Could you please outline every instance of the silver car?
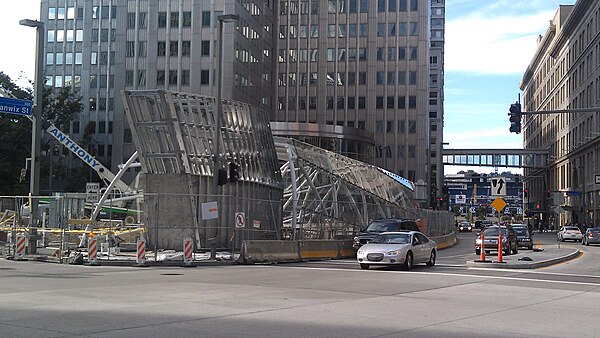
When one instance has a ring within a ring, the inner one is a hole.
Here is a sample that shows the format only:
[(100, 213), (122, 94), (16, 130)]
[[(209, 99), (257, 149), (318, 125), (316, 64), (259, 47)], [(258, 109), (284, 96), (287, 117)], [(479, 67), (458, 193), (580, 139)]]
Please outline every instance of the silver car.
[(435, 264), (437, 252), (435, 243), (422, 233), (417, 231), (403, 231), (401, 232), (385, 232), (376, 236), (375, 238), (360, 248), (357, 253), (357, 259), (362, 269), (367, 269), (372, 265), (392, 265), (402, 266), (407, 270), (411, 269), (414, 264), (425, 263), (429, 266), (433, 266)]
[(570, 226), (563, 226), (557, 234), (557, 240), (561, 241), (572, 240), (578, 242), (578, 241), (582, 241), (583, 235), (578, 227)]

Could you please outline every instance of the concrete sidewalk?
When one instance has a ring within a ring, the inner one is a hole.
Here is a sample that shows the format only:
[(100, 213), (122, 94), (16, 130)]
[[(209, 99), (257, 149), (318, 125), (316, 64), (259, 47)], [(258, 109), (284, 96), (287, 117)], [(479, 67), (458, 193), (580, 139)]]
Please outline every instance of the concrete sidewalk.
[(563, 245), (559, 249), (557, 245), (547, 245), (540, 251), (536, 251), (520, 249), (518, 254), (515, 255), (503, 256), (503, 263), (497, 263), (497, 253), (486, 254), (486, 262), (479, 261), (479, 257), (477, 260), (470, 260), (466, 262), (468, 267), (484, 267), (495, 268), (518, 269), (533, 269), (551, 265), (574, 259), (580, 255), (580, 250), (573, 246)]

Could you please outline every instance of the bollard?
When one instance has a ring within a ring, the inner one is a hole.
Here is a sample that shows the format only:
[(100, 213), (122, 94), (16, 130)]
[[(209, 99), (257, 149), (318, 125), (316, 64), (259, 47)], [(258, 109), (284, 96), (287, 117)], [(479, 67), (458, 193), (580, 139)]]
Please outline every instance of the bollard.
[(92, 237), (94, 235), (90, 235), (90, 237), (88, 241), (88, 261), (89, 265), (95, 266), (99, 265), (97, 261), (97, 239)]
[(146, 244), (146, 242), (144, 238), (139, 238), (137, 241), (137, 257), (136, 261), (138, 266), (146, 266), (146, 259), (145, 255), (146, 249), (145, 250)]
[(186, 267), (190, 267), (192, 265), (193, 257), (193, 244), (191, 236), (190, 237), (184, 238), (183, 245), (183, 256), (184, 262)]
[[(503, 263), (503, 258), (502, 253), (503, 255), (502, 240), (502, 233), (501, 229), (497, 229), (499, 230), (498, 241), (498, 261), (496, 262), (501, 263)], [(509, 247), (510, 249), (510, 243), (508, 243)]]
[(16, 241), (15, 260), (25, 260), (24, 255), (25, 255), (26, 245), (26, 237), (24, 233), (18, 233), (16, 239)]
[(485, 262), (486, 260), (485, 254), (484, 237), (484, 233), (485, 232), (481, 231), (480, 236), (481, 241), (480, 248), (480, 261)]

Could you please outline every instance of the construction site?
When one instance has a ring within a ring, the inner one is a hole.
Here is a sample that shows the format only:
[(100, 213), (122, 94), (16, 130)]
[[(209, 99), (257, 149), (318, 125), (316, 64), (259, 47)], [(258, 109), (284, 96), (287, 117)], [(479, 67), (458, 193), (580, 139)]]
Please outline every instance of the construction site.
[[(15, 258), (32, 257), (64, 263), (94, 263), (111, 261), (184, 262), (212, 259), (247, 261), (250, 254), (260, 252), (252, 261), (272, 261), (314, 258), (336, 258), (352, 256), (351, 242), (354, 235), (367, 226), (370, 220), (380, 218), (400, 218), (416, 220), (422, 232), (442, 243), (454, 241), (454, 217), (450, 212), (419, 209), (414, 202), (414, 183), (385, 170), (290, 138), (273, 137), (267, 114), (247, 104), (234, 101), (223, 101), (221, 116), (214, 97), (159, 90), (122, 92), (122, 98), (137, 151), (113, 173), (52, 124), (45, 129), (47, 133), (96, 171), (103, 182), (88, 183), (85, 193), (57, 193), (51, 196), (0, 196), (0, 246), (5, 257)], [(142, 169), (130, 184), (121, 181), (123, 174), (135, 167)]]

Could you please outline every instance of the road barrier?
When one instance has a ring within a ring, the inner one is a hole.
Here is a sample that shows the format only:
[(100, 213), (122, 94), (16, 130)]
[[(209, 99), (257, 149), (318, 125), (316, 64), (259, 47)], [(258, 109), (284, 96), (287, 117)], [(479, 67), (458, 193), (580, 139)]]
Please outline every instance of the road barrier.
[[(497, 247), (498, 252), (497, 259), (497, 263), (503, 263), (503, 257), (502, 238), (502, 232), (500, 229), (498, 236), (498, 249)], [(510, 248), (510, 242), (508, 242), (508, 246), (510, 252), (511, 249)]]
[(137, 245), (136, 260), (138, 266), (144, 266), (146, 262), (146, 256), (145, 258), (146, 248), (146, 243), (145, 239), (141, 238), (140, 237), (137, 241)]
[(26, 247), (26, 241), (27, 243), (26, 237), (24, 233), (19, 233), (17, 234), (16, 247), (16, 260), (23, 260), (24, 258)]
[(88, 241), (88, 261), (90, 265), (98, 265), (97, 259), (98, 245), (97, 239), (92, 237)]
[(243, 264), (264, 263), (269, 262), (273, 263), (280, 262), (294, 262), (315, 259), (330, 259), (354, 257), (354, 252), (352, 249), (352, 240), (314, 240), (292, 241), (264, 240), (251, 240), (242, 242), (242, 248), (238, 262)]
[(191, 266), (193, 259), (193, 245), (192, 238), (188, 237), (184, 238), (183, 245), (183, 259), (186, 266)]

